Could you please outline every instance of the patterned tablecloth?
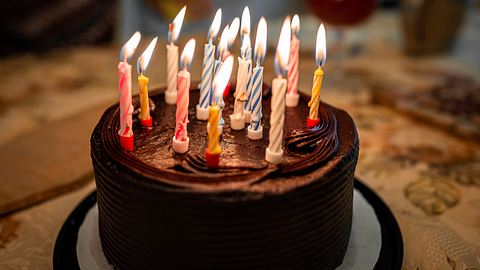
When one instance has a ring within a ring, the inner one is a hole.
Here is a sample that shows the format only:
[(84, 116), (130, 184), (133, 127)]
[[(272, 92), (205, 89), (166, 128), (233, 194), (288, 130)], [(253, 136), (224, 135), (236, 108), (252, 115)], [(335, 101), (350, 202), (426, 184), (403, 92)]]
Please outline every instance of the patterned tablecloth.
[[(426, 269), (480, 269), (480, 147), (478, 140), (466, 139), (430, 123), (410, 117), (408, 113), (400, 112), (395, 108), (378, 104), (375, 100), (375, 86), (385, 78), (391, 78), (399, 69), (374, 69), (373, 60), (384, 59), (387, 63), (392, 59), (403, 59), (412, 65), (429, 66), (439, 63), (449, 63), (449, 59), (440, 58), (423, 60), (404, 58), (396, 47), (387, 42), (369, 40), (371, 50), (354, 50), (354, 55), (338, 59), (331, 58), (325, 73), (325, 86), (321, 96), (323, 100), (348, 111), (354, 117), (360, 136), (360, 154), (356, 175), (377, 192), (391, 208), (399, 223), (404, 237), (405, 251), (403, 268), (407, 270)], [(40, 55), (17, 56), (0, 61), (0, 88), (10, 90), (0, 92), (0, 143), (7, 143), (20, 134), (33, 131), (50, 123), (79, 113), (99, 104), (112, 102), (117, 98), (115, 62), (118, 46), (98, 48), (77, 48)], [(0, 269), (51, 269), (53, 250), (56, 236), (65, 219), (80, 201), (95, 188), (93, 180), (85, 186), (30, 208), (0, 218)], [(165, 71), (162, 65), (165, 53), (163, 46), (159, 46), (150, 70), (152, 86), (164, 84)], [(301, 57), (300, 88), (309, 93), (311, 85), (313, 61), (309, 53)], [(201, 56), (197, 55), (193, 68), (192, 78), (200, 78)], [(267, 83), (273, 75), (271, 54), (265, 62)], [(20, 80), (14, 75), (20, 70), (25, 80)], [(468, 70), (476, 75), (479, 70)], [(462, 71), (461, 65), (452, 65)]]

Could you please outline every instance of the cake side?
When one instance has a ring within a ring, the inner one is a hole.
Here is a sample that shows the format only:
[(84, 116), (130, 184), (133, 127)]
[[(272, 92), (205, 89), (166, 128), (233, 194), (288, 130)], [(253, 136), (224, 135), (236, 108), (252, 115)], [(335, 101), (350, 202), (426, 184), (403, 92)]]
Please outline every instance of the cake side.
[[(152, 179), (152, 164), (128, 164), (105, 150), (107, 143), (114, 143), (103, 130), (109, 119), (102, 119), (92, 135), (92, 157), (97, 184), (100, 221), (100, 234), (104, 251), (110, 262), (120, 269), (153, 269), (161, 266), (185, 269), (216, 269), (263, 269), (268, 268), (283, 269), (300, 268), (333, 269), (342, 262), (348, 242), (351, 227), (353, 192), (353, 176), (358, 153), (358, 140), (353, 120), (343, 111), (321, 104), (333, 112), (335, 119), (335, 135), (337, 143), (335, 149), (318, 161), (313, 158), (304, 169), (280, 174), (278, 168), (263, 164), (254, 164), (245, 171), (239, 170), (234, 173), (237, 179), (224, 179), (220, 181), (212, 181), (204, 174), (204, 180), (209, 185), (203, 185), (193, 181), (172, 182), (172, 176), (181, 177), (184, 173), (181, 158), (179, 173), (159, 174)], [(292, 119), (298, 118), (294, 125), (303, 125), (306, 108), (306, 97), (303, 96), (298, 109)], [(290, 153), (291, 162), (304, 163), (310, 153)], [(169, 121), (172, 116), (165, 114), (157, 116), (157, 122)], [(156, 101), (164, 99), (160, 93), (152, 98)], [(191, 172), (198, 177), (203, 175), (202, 171)], [(237, 154), (245, 154), (239, 148)], [(194, 117), (190, 111), (190, 119)]]

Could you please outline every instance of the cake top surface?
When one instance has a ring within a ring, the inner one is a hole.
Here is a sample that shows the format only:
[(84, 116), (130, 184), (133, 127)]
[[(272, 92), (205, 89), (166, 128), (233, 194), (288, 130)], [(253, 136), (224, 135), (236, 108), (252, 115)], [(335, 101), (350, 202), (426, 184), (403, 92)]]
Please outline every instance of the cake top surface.
[[(322, 103), (319, 110), (320, 125), (310, 130), (305, 127), (305, 120), (308, 113), (308, 97), (302, 94), (297, 107), (287, 107), (285, 113), (284, 142), (284, 153), (282, 163), (276, 165), (265, 162), (265, 150), (268, 146), (271, 90), (264, 86), (262, 123), (263, 129), (263, 139), (256, 141), (248, 139), (246, 129), (238, 131), (231, 129), (229, 116), (233, 111), (234, 99), (231, 93), (225, 100), (223, 115), (225, 122), (220, 142), (222, 150), (219, 169), (206, 168), (205, 151), (208, 141), (206, 123), (195, 118), (195, 107), (198, 102), (199, 90), (190, 90), (188, 135), (190, 140), (188, 153), (176, 154), (172, 149), (172, 140), (175, 129), (175, 118), (176, 106), (165, 104), (162, 90), (151, 91), (150, 97), (153, 102), (151, 109), (151, 115), (153, 119), (153, 127), (149, 129), (142, 127), (137, 117), (138, 109), (134, 111), (134, 129), (135, 143), (133, 152), (124, 151), (120, 146), (117, 133), (119, 120), (118, 105), (114, 105), (106, 111), (96, 129), (101, 133), (102, 143), (109, 156), (119, 164), (149, 179), (158, 180), (167, 185), (205, 189), (224, 187), (236, 187), (261, 181), (273, 177), (287, 177), (306, 174), (320, 168), (335, 156), (339, 147), (339, 140), (337, 132), (337, 112), (344, 112)], [(138, 108), (138, 96), (132, 102)]]

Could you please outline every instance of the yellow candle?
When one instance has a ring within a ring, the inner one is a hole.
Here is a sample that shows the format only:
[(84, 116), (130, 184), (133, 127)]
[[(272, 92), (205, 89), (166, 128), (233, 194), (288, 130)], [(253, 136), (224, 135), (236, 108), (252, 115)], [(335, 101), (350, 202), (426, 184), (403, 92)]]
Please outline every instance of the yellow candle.
[(140, 105), (141, 107), (139, 116), (141, 120), (146, 120), (150, 119), (150, 113), (148, 95), (148, 86), (149, 78), (145, 76), (141, 73), (138, 77), (138, 81), (140, 100)]
[(322, 86), (323, 78), (323, 74), (324, 74), (323, 70), (320, 65), (317, 70), (315, 70), (314, 74), (314, 78), (312, 90), (311, 99), (308, 104), (309, 108), (310, 106), (309, 118), (313, 120), (318, 119), (318, 110), (320, 102), (320, 94)]
[(210, 106), (209, 111), (209, 116), (208, 123), (210, 127), (209, 131), (208, 132), (208, 152), (211, 154), (219, 154), (221, 153), (221, 149), (219, 143), (219, 137), (218, 126), (220, 115), (219, 116), (220, 108), (216, 103), (214, 103)]

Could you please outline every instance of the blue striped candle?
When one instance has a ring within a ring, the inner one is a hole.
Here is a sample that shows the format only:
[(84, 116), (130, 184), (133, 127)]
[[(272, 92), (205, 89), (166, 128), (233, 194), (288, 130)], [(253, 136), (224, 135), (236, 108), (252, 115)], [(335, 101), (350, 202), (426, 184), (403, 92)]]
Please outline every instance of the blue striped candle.
[(247, 95), (247, 100), (245, 104), (245, 111), (251, 111), (251, 105), (252, 83), (252, 49), (250, 48), (248, 48), (246, 52), (246, 59), (249, 60), (249, 64), (248, 68), (247, 79), (246, 89)]
[(262, 96), (263, 74), (263, 67), (257, 65), (253, 70), (252, 80), (251, 103), (251, 117), (250, 124), (249, 128), (255, 130), (255, 131), (259, 129), (261, 125), (262, 113)]
[(199, 102), (199, 107), (203, 109), (207, 109), (209, 107), (211, 99), (212, 78), (214, 65), (214, 58), (215, 46), (210, 43), (205, 44), (203, 64), (202, 77)]
[[(224, 124), (224, 120), (222, 116), (223, 109), (225, 105), (223, 98), (223, 94), (214, 98), (218, 99), (216, 100), (215, 101), (220, 108), (220, 118), (219, 125), (223, 125)], [(215, 77), (219, 71), (223, 63), (221, 60), (215, 60), (215, 62), (213, 72), (213, 78), (215, 78)], [(215, 97), (214, 93), (213, 84), (210, 93), (210, 105), (213, 103), (214, 95)]]

